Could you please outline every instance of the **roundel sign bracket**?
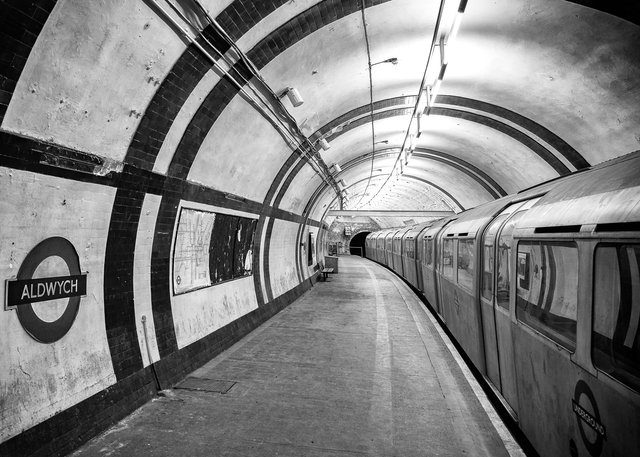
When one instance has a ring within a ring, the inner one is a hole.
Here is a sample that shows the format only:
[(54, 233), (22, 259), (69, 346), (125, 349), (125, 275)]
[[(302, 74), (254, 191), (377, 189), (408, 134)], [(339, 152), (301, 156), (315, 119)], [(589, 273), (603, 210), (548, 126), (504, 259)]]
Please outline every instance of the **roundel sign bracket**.
[[(63, 237), (53, 237), (43, 240), (28, 253), (21, 266), (15, 279), (6, 280), (5, 310), (14, 309), (23, 328), (31, 337), (42, 343), (52, 343), (62, 338), (70, 329), (74, 322), (79, 310), (81, 298), (86, 295), (87, 281), (87, 273), (81, 272), (79, 258), (73, 244)], [(34, 273), (40, 264), (48, 258), (55, 256), (60, 257), (67, 264), (69, 275), (44, 278), (33, 278)], [(41, 319), (34, 310), (33, 303), (49, 301), (68, 298), (65, 309), (58, 318), (50, 322)]]

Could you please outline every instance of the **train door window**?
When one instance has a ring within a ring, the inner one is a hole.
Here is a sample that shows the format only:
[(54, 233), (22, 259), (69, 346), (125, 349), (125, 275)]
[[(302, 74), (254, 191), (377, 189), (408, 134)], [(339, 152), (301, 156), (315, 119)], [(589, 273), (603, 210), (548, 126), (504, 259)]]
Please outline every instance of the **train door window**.
[(461, 238), (458, 242), (457, 273), (458, 273), (458, 284), (470, 291), (472, 290), (473, 282), (474, 260), (474, 240), (472, 239), (465, 240)]
[(601, 244), (596, 248), (593, 281), (593, 324), (592, 353), (593, 363), (597, 368), (640, 392), (640, 244)]
[(524, 210), (516, 213), (506, 222), (501, 231), (498, 242), (497, 259), (496, 297), (496, 303), (507, 310), (509, 307), (510, 283), (510, 273), (509, 260), (511, 253), (511, 245), (513, 238), (513, 231), (517, 221), (524, 215)]
[(492, 222), (486, 230), (483, 237), (483, 258), (482, 263), (483, 268), (481, 290), (482, 296), (486, 299), (490, 300), (492, 296), (493, 292), (494, 269), (495, 263), (495, 240), (499, 229), (501, 225), (507, 217), (507, 215), (500, 215)]
[(407, 255), (408, 259), (415, 259), (415, 241), (413, 238), (409, 238), (405, 240), (405, 248)]
[(431, 238), (426, 238), (424, 239), (425, 245), (425, 253), (426, 261), (427, 265), (432, 265), (433, 261), (433, 239)]
[(577, 307), (578, 255), (577, 245), (573, 242), (557, 242), (523, 241), (518, 244), (516, 273), (517, 298), (516, 317), (521, 321), (570, 350), (575, 351)]
[(444, 239), (442, 245), (442, 271), (444, 276), (449, 278), (453, 278), (453, 263), (454, 243), (454, 239)]

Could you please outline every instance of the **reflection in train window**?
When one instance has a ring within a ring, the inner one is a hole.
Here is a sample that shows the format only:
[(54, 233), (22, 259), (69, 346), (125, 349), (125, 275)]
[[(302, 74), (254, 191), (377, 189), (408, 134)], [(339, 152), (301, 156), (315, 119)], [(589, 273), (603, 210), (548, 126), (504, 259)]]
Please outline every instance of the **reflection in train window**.
[(509, 308), (510, 280), (510, 274), (509, 261), (514, 228), (518, 220), (524, 215), (525, 211), (521, 211), (514, 214), (505, 224), (500, 233), (498, 244), (497, 272), (496, 289), (496, 301), (498, 305), (506, 309)]
[(527, 241), (519, 243), (516, 268), (517, 304), (516, 312), (517, 318), (570, 350), (575, 351), (577, 306), (578, 252), (574, 242), (549, 242)]
[(474, 265), (474, 239), (469, 240), (459, 240), (458, 245), (458, 260), (457, 264), (458, 274), (458, 284), (471, 291), (472, 290)]
[(609, 244), (605, 245), (601, 244), (596, 248), (593, 285), (593, 324), (592, 353), (594, 365), (599, 369), (640, 392), (640, 245), (621, 244), (615, 245)]
[(453, 239), (443, 239), (442, 256), (442, 267), (443, 275), (449, 278), (453, 278)]

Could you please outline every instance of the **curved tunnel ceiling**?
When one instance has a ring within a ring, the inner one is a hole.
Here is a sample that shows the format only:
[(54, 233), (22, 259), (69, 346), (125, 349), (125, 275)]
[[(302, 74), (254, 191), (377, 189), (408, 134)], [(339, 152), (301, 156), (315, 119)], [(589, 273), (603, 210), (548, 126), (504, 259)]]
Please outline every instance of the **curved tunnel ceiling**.
[[(315, 144), (324, 138), (332, 148), (318, 153), (336, 181), (348, 191), (347, 209), (460, 210), (633, 151), (640, 147), (640, 28), (636, 19), (638, 7), (606, 6), (605, 2), (579, 2), (536, 0), (469, 0), (452, 51), (447, 51), (448, 65), (436, 103), (422, 116), (420, 134), (410, 161), (399, 178), (390, 177), (406, 139), (430, 50), (441, 2), (434, 0), (306, 0), (263, 2), (205, 0), (201, 4), (229, 38), (225, 39), (198, 9), (194, 0), (143, 0), (132, 9), (125, 1), (99, 6), (71, 0), (57, 2), (18, 79), (1, 122), (4, 130), (99, 155), (107, 161), (120, 162), (146, 170), (194, 182), (235, 197), (265, 204), (316, 220), (340, 205), (335, 188), (312, 167), (291, 139), (291, 126), (281, 126), (253, 101), (266, 86), (277, 94), (295, 87), (305, 102), (295, 108), (285, 96), (282, 103), (302, 134)], [(219, 51), (216, 68), (200, 59), (198, 46)], [(447, 1), (441, 27), (447, 29), (460, 1)], [(264, 87), (257, 80), (228, 41), (233, 41), (260, 74)], [(197, 38), (197, 46), (181, 36), (182, 28)], [(141, 144), (141, 130), (156, 132)], [(437, 47), (430, 63), (440, 59)]]

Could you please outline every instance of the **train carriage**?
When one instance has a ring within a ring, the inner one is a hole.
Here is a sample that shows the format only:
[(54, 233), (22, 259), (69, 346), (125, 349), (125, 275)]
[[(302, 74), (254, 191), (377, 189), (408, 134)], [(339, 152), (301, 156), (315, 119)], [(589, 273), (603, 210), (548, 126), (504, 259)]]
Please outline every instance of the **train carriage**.
[(419, 273), (419, 262), (418, 258), (419, 250), (418, 248), (420, 236), (428, 227), (432, 225), (432, 222), (415, 225), (405, 232), (402, 243), (402, 259), (404, 276), (416, 289), (421, 290), (422, 286), (420, 280), (421, 276)]
[(442, 318), (442, 313), (438, 296), (438, 290), (436, 278), (436, 265), (440, 248), (437, 242), (438, 235), (447, 224), (455, 220), (455, 216), (434, 222), (426, 231), (422, 233), (420, 243), (422, 246), (419, 250), (420, 257), (419, 261), (420, 269), (421, 283), (423, 287), (423, 292), (428, 302)]
[[(544, 456), (615, 456), (640, 455), (640, 151), (566, 177), (560, 178), (424, 226), (378, 232), (377, 245), (383, 239), (384, 263), (421, 291), (475, 366), (482, 373), (538, 453)], [(402, 252), (402, 269), (394, 257), (398, 252), (398, 238)]]
[(375, 239), (376, 243), (376, 254), (374, 260), (380, 263), (385, 264), (385, 236), (388, 231), (377, 232), (377, 235)]
[(476, 367), (485, 373), (485, 363), (483, 346), (482, 321), (479, 308), (476, 300), (479, 281), (476, 278), (480, 263), (479, 246), (478, 239), (486, 226), (508, 201), (500, 199), (462, 213), (442, 230), (438, 238), (442, 242), (436, 267), (441, 312), (447, 325)]
[(392, 259), (391, 268), (399, 275), (404, 277), (403, 260), (402, 261), (403, 249), (403, 240), (404, 236), (412, 227), (406, 227), (399, 230), (394, 234), (392, 244)]
[(640, 287), (640, 156), (636, 154), (566, 179), (554, 187), (523, 215), (514, 228), (512, 285), (510, 296), (515, 362), (521, 427), (541, 455), (553, 455), (573, 449), (580, 455), (622, 456), (640, 455)]
[(384, 264), (393, 270), (393, 241), (395, 234), (400, 230), (396, 229), (390, 230), (386, 232), (384, 244), (385, 246), (385, 253)]
[(372, 232), (367, 235), (365, 241), (365, 257), (375, 259), (377, 258), (377, 248), (376, 244), (377, 232)]

